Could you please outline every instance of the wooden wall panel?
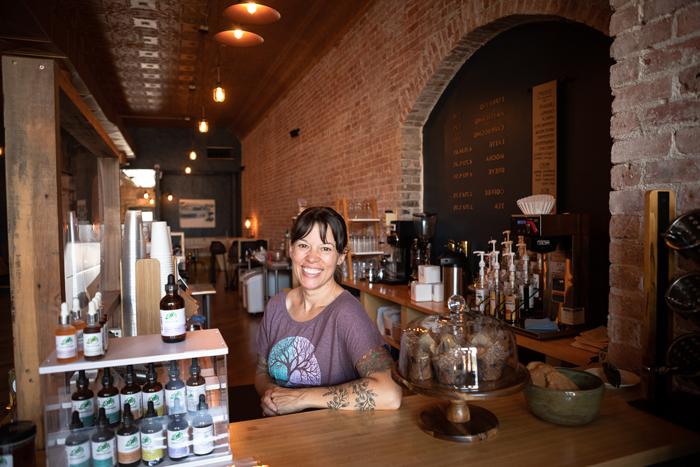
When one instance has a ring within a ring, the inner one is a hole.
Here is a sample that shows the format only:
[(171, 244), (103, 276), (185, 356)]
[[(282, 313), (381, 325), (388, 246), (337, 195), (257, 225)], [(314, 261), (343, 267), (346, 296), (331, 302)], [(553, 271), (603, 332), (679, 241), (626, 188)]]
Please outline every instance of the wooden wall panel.
[[(42, 428), (42, 408), (38, 366), (54, 348), (53, 332), (56, 326), (63, 288), (63, 246), (61, 238), (59, 164), (58, 92), (56, 82), (58, 64), (49, 59), (4, 56), (2, 61), (5, 131), (7, 152), (6, 163), (9, 250), (10, 260), (14, 349), (18, 399), (17, 412), (19, 418), (32, 420)], [(40, 431), (39, 447), (44, 442)]]
[(104, 228), (102, 245), (104, 258), (103, 269), (101, 273), (101, 290), (120, 290), (120, 270), (121, 248), (120, 212), (119, 161), (114, 158), (97, 158), (99, 187), (100, 194), (101, 218)]

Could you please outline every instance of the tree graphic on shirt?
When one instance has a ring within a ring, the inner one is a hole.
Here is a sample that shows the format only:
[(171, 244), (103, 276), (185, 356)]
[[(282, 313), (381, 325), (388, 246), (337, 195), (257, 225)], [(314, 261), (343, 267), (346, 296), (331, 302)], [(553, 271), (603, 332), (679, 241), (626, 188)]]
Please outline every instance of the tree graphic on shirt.
[(306, 386), (319, 385), (321, 380), (321, 373), (319, 365), (314, 353), (315, 347), (308, 339), (300, 336), (291, 336), (277, 342), (270, 351), (268, 358), (268, 364), (270, 375), (280, 383), (286, 386), (293, 386), (302, 385)]

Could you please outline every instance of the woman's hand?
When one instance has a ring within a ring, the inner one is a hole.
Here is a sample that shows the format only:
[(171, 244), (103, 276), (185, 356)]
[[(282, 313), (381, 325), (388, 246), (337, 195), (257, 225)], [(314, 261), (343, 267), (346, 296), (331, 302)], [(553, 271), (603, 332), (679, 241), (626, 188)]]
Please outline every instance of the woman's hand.
[(280, 415), (298, 412), (308, 407), (305, 401), (304, 395), (307, 390), (300, 388), (294, 389), (279, 387), (280, 386), (266, 390), (261, 401), (264, 415), (269, 416), (276, 415)]

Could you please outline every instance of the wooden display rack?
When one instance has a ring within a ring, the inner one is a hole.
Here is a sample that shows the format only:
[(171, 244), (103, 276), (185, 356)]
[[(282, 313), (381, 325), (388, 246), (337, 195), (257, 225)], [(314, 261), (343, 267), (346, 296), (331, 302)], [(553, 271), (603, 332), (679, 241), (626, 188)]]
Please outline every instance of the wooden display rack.
[[(345, 221), (348, 241), (354, 226), (360, 225), (373, 224), (375, 238), (379, 239), (381, 232), (381, 219), (378, 214), (376, 199), (372, 198), (369, 200), (371, 217), (367, 218), (351, 218), (349, 214), (348, 198), (342, 198), (336, 201), (336, 209), (343, 217)], [(348, 274), (349, 279), (353, 277), (353, 256), (374, 256), (383, 255), (384, 251), (378, 251), (358, 252), (352, 251), (350, 243), (347, 248), (347, 253), (346, 258)]]

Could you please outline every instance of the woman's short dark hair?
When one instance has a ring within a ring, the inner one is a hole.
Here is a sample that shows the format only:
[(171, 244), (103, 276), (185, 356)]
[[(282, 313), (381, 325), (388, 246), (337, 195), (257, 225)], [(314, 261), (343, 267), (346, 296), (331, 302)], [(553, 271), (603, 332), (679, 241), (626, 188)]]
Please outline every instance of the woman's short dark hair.
[(327, 241), (327, 230), (330, 229), (335, 241), (337, 253), (344, 254), (347, 244), (347, 232), (345, 222), (342, 216), (336, 211), (329, 207), (309, 207), (302, 212), (297, 218), (292, 228), (291, 235), (291, 242), (293, 243), (309, 234), (315, 224), (319, 225), (320, 236), (322, 241)]

